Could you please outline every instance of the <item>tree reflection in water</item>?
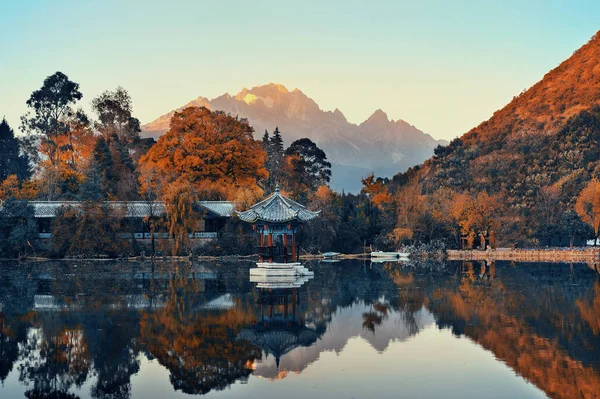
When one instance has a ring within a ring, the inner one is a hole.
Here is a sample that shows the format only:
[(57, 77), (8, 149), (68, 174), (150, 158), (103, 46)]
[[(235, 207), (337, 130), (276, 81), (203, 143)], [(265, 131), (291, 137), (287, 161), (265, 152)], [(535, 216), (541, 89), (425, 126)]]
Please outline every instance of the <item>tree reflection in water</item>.
[(600, 394), (600, 373), (597, 352), (600, 347), (600, 337), (588, 320), (600, 317), (600, 309), (595, 306), (596, 296), (586, 302), (583, 298), (590, 298), (596, 291), (598, 276), (584, 265), (574, 268), (567, 265), (537, 264), (504, 265), (505, 278), (497, 276), (497, 262), (463, 262), (455, 265), (457, 272), (454, 277), (441, 280), (422, 276), (414, 281), (427, 292), (429, 310), (435, 314), (439, 327), (450, 328), (457, 335), (465, 335), (488, 350), (551, 397), (558, 398), (597, 398)]
[(235, 338), (243, 326), (253, 323), (256, 319), (253, 309), (246, 300), (238, 300), (230, 309), (203, 309), (201, 305), (204, 301), (203, 284), (198, 281), (188, 279), (189, 270), (185, 266), (169, 282), (169, 286), (165, 296), (165, 307), (152, 311), (143, 312), (140, 322), (140, 339), (148, 353), (155, 358), (171, 372), (170, 380), (174, 388), (189, 394), (204, 394), (212, 390), (222, 390), (238, 379), (246, 379), (252, 372), (250, 364), (261, 355), (259, 350), (246, 342), (236, 342)]
[[(190, 394), (205, 394), (248, 379), (251, 374), (273, 379), (285, 377), (291, 371), (299, 373), (318, 359), (323, 351), (341, 352), (350, 338), (359, 336), (382, 353), (391, 342), (409, 339), (431, 323), (473, 340), (550, 396), (560, 398), (596, 398), (600, 389), (600, 282), (596, 271), (584, 265), (517, 264), (486, 262), (470, 262), (429, 265), (388, 263), (370, 266), (355, 262), (319, 265), (314, 280), (295, 290), (258, 290), (248, 282), (248, 264), (185, 264), (152, 266), (136, 263), (77, 265), (68, 262), (0, 266), (0, 382), (15, 372), (30, 398), (74, 398), (84, 394), (96, 398), (130, 398), (132, 393), (132, 376), (137, 373), (144, 358), (154, 359), (169, 371), (172, 388)], [(83, 385), (90, 387), (90, 393), (82, 393)]]

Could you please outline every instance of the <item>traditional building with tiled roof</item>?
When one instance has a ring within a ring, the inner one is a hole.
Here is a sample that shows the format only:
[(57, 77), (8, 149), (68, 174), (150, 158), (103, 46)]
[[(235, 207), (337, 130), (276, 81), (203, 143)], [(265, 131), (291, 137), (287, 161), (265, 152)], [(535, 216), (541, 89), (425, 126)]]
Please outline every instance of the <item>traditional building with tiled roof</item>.
[[(119, 211), (123, 218), (123, 232), (119, 234), (119, 238), (130, 239), (170, 238), (169, 234), (165, 232), (157, 232), (151, 233), (147, 223), (148, 218), (160, 218), (165, 216), (165, 204), (157, 201), (152, 202), (136, 201), (106, 201), (105, 204), (111, 208)], [(235, 203), (227, 201), (201, 201), (197, 203), (201, 216), (198, 222), (198, 230), (190, 234), (190, 238), (204, 240), (217, 239), (218, 232), (235, 211)], [(45, 239), (51, 238), (55, 218), (59, 215), (60, 211), (68, 208), (81, 209), (81, 201), (30, 201), (29, 205), (33, 208), (34, 216), (38, 221), (38, 226), (40, 233), (40, 238)]]
[[(297, 241), (297, 229), (300, 224), (313, 220), (319, 215), (321, 211), (313, 211), (283, 195), (277, 185), (274, 193), (252, 206), (247, 211), (237, 212), (238, 217), (245, 222), (252, 223), (254, 228), (259, 234), (259, 244), (257, 251), (260, 258), (259, 268), (269, 269), (276, 268), (280, 265), (297, 263), (299, 258), (299, 247)], [(288, 273), (302, 272), (298, 264), (298, 270), (278, 270), (277, 273)], [(263, 270), (252, 269), (250, 273), (261, 274)]]

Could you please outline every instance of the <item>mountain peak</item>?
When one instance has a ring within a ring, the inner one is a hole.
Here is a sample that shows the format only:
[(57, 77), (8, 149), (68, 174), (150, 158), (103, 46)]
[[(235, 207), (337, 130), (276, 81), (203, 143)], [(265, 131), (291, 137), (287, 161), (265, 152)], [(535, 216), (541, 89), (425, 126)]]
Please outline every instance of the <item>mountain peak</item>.
[(269, 84), (255, 86), (250, 89), (245, 88), (237, 95), (249, 93), (254, 94), (260, 93), (281, 94), (286, 94), (290, 93), (288, 89), (283, 85), (276, 83), (267, 83)]
[[(357, 177), (373, 171), (378, 175), (391, 176), (399, 170), (403, 170), (420, 162), (432, 155), (438, 142), (414, 127), (390, 121), (385, 112), (379, 109), (366, 121), (359, 125), (350, 123), (339, 109), (323, 111), (316, 102), (297, 88), (290, 91), (282, 84), (271, 83), (243, 89), (234, 96), (222, 95), (209, 101), (201, 96), (189, 105), (203, 105), (212, 110), (219, 110), (248, 120), (259, 139), (265, 129), (271, 132), (278, 125), (286, 144), (305, 137), (309, 138), (325, 151), (330, 162), (334, 165), (333, 188), (356, 192), (360, 190), (360, 181)], [(144, 126), (143, 130), (154, 137), (169, 129), (169, 124), (173, 111)]]
[(389, 121), (389, 119), (386, 113), (381, 109), (377, 109), (369, 118), (368, 120), (374, 119), (375, 120), (382, 120)]
[(361, 124), (362, 125), (360, 126), (365, 125), (382, 127), (388, 124), (390, 121), (387, 115), (383, 110), (379, 109), (377, 109), (368, 119)]
[[(282, 98), (287, 97), (290, 93), (287, 88), (283, 85), (275, 83), (268, 83), (270, 84), (255, 86), (250, 89), (245, 88), (235, 96), (236, 100), (245, 102), (246, 104), (250, 105), (261, 101), (266, 107), (271, 108), (276, 104), (280, 103)], [(297, 89), (292, 92), (294, 93), (301, 93)]]
[(289, 91), (284, 85), (276, 83), (270, 83), (262, 87), (267, 87), (276, 89), (281, 92), (285, 93), (289, 93)]
[(334, 116), (343, 120), (346, 121), (346, 118), (344, 114), (337, 108), (334, 109), (333, 114)]

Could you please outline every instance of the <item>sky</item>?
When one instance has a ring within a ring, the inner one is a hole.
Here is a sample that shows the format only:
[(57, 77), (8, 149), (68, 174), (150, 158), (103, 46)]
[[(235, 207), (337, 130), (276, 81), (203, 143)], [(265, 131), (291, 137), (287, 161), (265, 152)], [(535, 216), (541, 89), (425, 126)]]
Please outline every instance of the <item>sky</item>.
[(144, 124), (198, 96), (213, 98), (225, 93), (235, 94), (243, 89), (271, 82), (302, 90), (325, 110), (340, 109), (351, 123), (360, 123), (377, 109), (383, 109), (392, 119), (402, 119), (437, 138), (450, 139), (459, 136), (488, 118), (522, 91), (531, 86), (590, 39), (600, 28), (600, 0), (476, 0), (312, 1), (221, 1), (186, 0), (162, 1), (0, 0), (0, 113), (16, 131), (21, 117), (27, 110), (25, 103), (32, 91), (40, 88), (45, 77), (59, 70), (79, 84), (84, 97), (79, 105), (89, 112), (91, 100), (101, 92), (123, 86), (133, 98), (134, 113)]

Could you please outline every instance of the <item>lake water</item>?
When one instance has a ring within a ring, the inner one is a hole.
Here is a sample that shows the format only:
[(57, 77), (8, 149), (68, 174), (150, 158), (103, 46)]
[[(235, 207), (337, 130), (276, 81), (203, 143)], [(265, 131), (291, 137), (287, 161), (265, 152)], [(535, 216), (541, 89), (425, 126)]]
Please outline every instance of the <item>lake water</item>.
[(0, 398), (165, 398), (198, 395), (214, 398), (563, 398), (600, 398), (600, 277), (591, 265), (494, 262), (463, 262), (410, 264), (351, 261), (306, 264), (316, 273), (312, 279), (294, 281), (295, 287), (282, 288), (249, 282), (250, 262), (173, 264), (71, 261), (32, 264), (0, 263)]

